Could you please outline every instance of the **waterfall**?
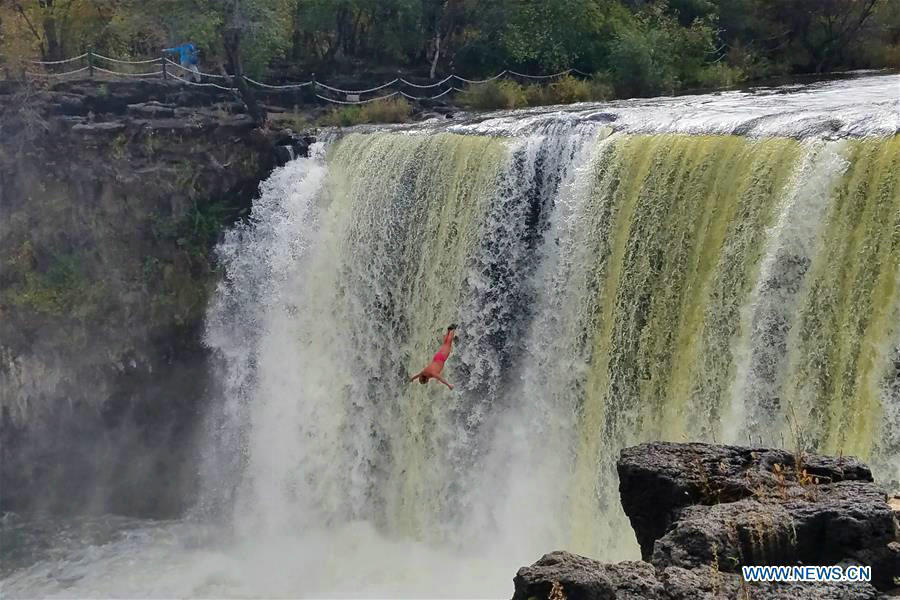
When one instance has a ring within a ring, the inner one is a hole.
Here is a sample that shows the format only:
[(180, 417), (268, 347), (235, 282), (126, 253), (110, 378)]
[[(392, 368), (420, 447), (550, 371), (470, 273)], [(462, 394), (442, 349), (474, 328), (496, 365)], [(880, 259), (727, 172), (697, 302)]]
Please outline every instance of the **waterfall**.
[[(322, 155), (290, 162), (265, 183), (251, 222), (232, 231), (219, 249), (226, 274), (210, 313), (207, 340), (223, 359), (223, 400), (217, 428), (215, 483), (229, 466), (236, 529), (242, 536), (319, 535), (334, 539), (356, 522), (351, 544), (372, 544), (387, 553), (403, 540), (471, 555), (500, 557), (507, 570), (558, 547), (609, 560), (636, 555), (636, 545), (619, 506), (614, 461), (622, 446), (653, 439), (755, 443), (857, 455), (873, 462), (880, 478), (899, 477), (897, 356), (900, 351), (900, 141), (897, 137), (837, 140), (615, 132), (598, 122), (559, 118), (528, 135), (496, 136), (430, 130), (351, 134), (331, 144)], [(428, 360), (450, 322), (459, 322), (461, 336), (444, 372), (457, 389), (407, 382)]]
[[(900, 102), (895, 96), (900, 75), (874, 76), (775, 89), (556, 107), (342, 132), (271, 173), (248, 219), (228, 231), (216, 249), (222, 277), (208, 310), (205, 339), (216, 364), (198, 474), (204, 491), (192, 515), (172, 522), (117, 520), (46, 526), (53, 539), (33, 538), (43, 558), (0, 582), (9, 597), (509, 597), (515, 569), (559, 548), (610, 561), (638, 557), (637, 543), (619, 504), (615, 461), (620, 448), (646, 440), (702, 440), (859, 456), (885, 484), (900, 479)], [(443, 373), (456, 389), (407, 381), (433, 357), (450, 322), (460, 333)]]

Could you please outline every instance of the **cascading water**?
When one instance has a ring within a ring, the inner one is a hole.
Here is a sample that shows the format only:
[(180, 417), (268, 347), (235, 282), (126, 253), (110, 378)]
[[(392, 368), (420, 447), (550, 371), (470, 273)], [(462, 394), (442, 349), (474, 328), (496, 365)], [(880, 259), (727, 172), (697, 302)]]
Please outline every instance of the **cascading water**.
[[(138, 562), (126, 578), (80, 575), (77, 582), (48, 589), (46, 563), (8, 579), (6, 589), (68, 595), (315, 596), (507, 596), (515, 569), (558, 547), (605, 559), (633, 558), (638, 550), (619, 504), (614, 462), (620, 447), (650, 439), (758, 442), (862, 456), (884, 480), (900, 478), (900, 156), (896, 101), (883, 95), (898, 85), (898, 77), (873, 77), (772, 96), (722, 95), (581, 107), (567, 113), (532, 111), (466, 124), (348, 134), (309, 159), (295, 159), (264, 183), (251, 220), (230, 232), (218, 250), (225, 274), (209, 313), (206, 340), (219, 359), (221, 392), (211, 418), (203, 473), (206, 493), (196, 513), (217, 515), (213, 538), (177, 544), (157, 529), (141, 530), (143, 545), (121, 545), (83, 560), (112, 572), (123, 554)], [(456, 389), (407, 383), (409, 375), (424, 366), (448, 323), (458, 322), (461, 336), (444, 372)], [(178, 560), (157, 556), (166, 543), (177, 547)], [(859, 91), (855, 101), (835, 95), (843, 87)]]

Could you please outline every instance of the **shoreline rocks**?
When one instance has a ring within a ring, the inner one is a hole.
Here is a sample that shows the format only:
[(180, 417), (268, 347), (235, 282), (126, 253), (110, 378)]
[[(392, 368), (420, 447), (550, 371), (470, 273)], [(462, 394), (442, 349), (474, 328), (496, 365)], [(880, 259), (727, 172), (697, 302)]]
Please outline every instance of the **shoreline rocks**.
[[(618, 462), (621, 501), (641, 547), (642, 560), (608, 564), (560, 551), (550, 553), (516, 574), (514, 600), (550, 598), (587, 599), (649, 599), (670, 600), (694, 598), (852, 599), (877, 598), (880, 592), (898, 591), (896, 578), (900, 577), (900, 511), (887, 501), (887, 496), (873, 481), (870, 469), (856, 458), (815, 455), (796, 456), (784, 450), (692, 443), (684, 444), (655, 442), (624, 449)], [(742, 565), (871, 565), (872, 583), (746, 583), (740, 575)]]

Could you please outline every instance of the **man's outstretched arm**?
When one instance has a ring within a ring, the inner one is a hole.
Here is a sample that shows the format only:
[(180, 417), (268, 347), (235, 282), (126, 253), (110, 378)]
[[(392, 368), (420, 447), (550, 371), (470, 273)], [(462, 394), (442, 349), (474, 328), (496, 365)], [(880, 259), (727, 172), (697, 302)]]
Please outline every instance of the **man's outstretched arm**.
[(449, 383), (439, 375), (435, 375), (435, 378), (445, 385), (451, 390), (453, 391), (454, 387), (453, 385)]

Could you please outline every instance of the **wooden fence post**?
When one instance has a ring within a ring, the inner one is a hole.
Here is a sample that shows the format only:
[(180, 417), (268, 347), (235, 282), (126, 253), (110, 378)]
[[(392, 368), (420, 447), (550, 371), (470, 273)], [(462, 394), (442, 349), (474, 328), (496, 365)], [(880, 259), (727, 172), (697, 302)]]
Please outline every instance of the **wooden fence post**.
[(93, 53), (92, 47), (87, 50), (87, 58), (89, 74), (89, 77), (93, 78), (94, 74)]
[(161, 57), (162, 73), (162, 77), (165, 81), (168, 77), (167, 68), (166, 58), (164, 53)]

